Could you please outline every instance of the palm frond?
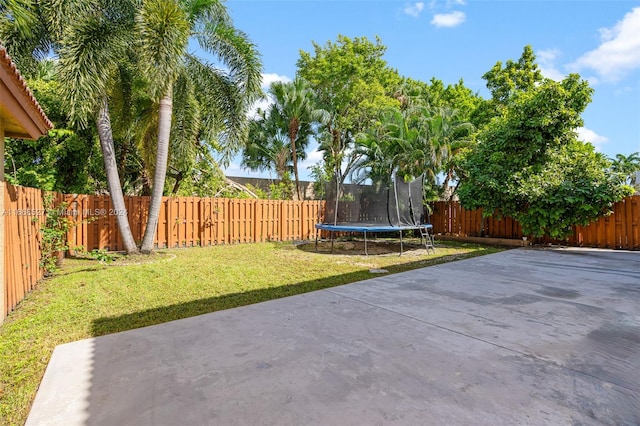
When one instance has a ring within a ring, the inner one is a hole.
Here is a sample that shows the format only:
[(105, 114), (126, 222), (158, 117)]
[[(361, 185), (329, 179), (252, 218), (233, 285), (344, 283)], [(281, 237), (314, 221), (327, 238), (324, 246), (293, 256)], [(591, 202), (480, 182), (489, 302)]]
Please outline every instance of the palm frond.
[(128, 33), (120, 27), (105, 19), (101, 15), (96, 14), (86, 16), (68, 28), (62, 41), (62, 46), (60, 50), (59, 71), (60, 79), (66, 83), (64, 97), (68, 105), (71, 119), (86, 126), (88, 116), (94, 113), (100, 99), (108, 92), (108, 82), (117, 68), (119, 54), (123, 57), (128, 44)]
[(224, 22), (207, 22), (200, 32), (193, 34), (203, 50), (217, 57), (223, 65), (227, 67), (231, 78), (240, 89), (245, 102), (250, 105), (260, 97), (262, 93), (261, 85), (262, 79), (262, 63), (256, 47), (245, 33)]
[(157, 101), (165, 95), (177, 77), (187, 45), (190, 32), (190, 26), (184, 10), (175, 1), (155, 0), (148, 0), (143, 2), (142, 7), (136, 18), (136, 27), (138, 46), (143, 72), (149, 80), (152, 97)]

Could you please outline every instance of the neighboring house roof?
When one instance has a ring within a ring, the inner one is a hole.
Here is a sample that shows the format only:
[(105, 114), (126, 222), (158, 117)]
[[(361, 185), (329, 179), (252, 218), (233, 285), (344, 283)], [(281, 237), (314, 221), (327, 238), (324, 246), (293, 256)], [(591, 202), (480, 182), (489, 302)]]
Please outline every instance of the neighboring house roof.
[(54, 127), (31, 92), (17, 68), (4, 47), (0, 43), (0, 116), (4, 124), (4, 132), (6, 137), (29, 139), (36, 139), (46, 133)]

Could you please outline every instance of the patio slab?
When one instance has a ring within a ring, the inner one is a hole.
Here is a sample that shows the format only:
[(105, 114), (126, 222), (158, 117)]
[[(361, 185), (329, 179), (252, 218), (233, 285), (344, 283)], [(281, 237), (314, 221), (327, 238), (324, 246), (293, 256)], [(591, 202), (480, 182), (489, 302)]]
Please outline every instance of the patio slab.
[(26, 425), (290, 425), (313, 424), (342, 425), (522, 425), (575, 424), (640, 425), (640, 252), (575, 249), (518, 249), (426, 268), (263, 303), (62, 345), (55, 348)]

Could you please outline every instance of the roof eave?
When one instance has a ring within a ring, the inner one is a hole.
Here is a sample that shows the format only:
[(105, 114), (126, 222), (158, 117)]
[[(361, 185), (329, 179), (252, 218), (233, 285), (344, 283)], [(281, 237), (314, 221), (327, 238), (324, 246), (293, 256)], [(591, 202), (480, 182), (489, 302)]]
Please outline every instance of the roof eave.
[(5, 129), (5, 136), (10, 137), (36, 139), (43, 135), (46, 135), (53, 125), (46, 115), (29, 89), (24, 79), (2, 45), (0, 45), (0, 97), (3, 101), (3, 105), (13, 119), (19, 124), (22, 129)]

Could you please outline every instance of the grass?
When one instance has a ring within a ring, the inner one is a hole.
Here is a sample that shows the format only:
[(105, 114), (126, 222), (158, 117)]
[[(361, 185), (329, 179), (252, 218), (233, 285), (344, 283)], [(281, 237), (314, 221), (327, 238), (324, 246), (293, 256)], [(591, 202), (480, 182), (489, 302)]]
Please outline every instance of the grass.
[(385, 269), (393, 273), (495, 252), (500, 249), (468, 244), (447, 243), (438, 246), (436, 255), (427, 255), (424, 249), (409, 251), (403, 257), (391, 252), (374, 256), (364, 256), (353, 243), (339, 243), (334, 254), (324, 252), (316, 253), (312, 244), (270, 243), (164, 250), (151, 257), (136, 257), (106, 264), (93, 259), (65, 259), (62, 269), (53, 276), (41, 282), (6, 320), (0, 328), (0, 425), (20, 425), (24, 423), (47, 364), (56, 345), (91, 337), (127, 330), (349, 283), (374, 277), (369, 269)]

